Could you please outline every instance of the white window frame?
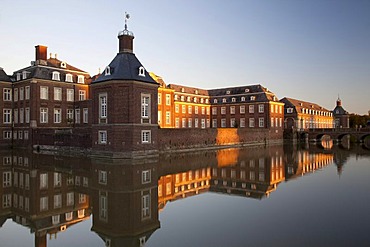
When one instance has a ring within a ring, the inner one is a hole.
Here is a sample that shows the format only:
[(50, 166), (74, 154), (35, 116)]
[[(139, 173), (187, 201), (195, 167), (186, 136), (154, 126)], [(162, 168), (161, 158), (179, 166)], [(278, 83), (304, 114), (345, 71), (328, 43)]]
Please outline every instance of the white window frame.
[(52, 80), (59, 81), (60, 81), (60, 72), (54, 71), (52, 73)]
[(259, 104), (258, 107), (258, 112), (260, 113), (264, 113), (264, 105), (263, 104)]
[(26, 86), (25, 89), (25, 100), (29, 100), (30, 98), (30, 86)]
[(54, 100), (57, 101), (61, 101), (62, 99), (62, 88), (58, 87), (54, 87)]
[(40, 86), (40, 99), (44, 100), (48, 100), (49, 96), (48, 98), (48, 87), (46, 86)]
[(88, 108), (83, 108), (83, 123), (88, 123)]
[(142, 130), (141, 133), (141, 143), (143, 144), (147, 144), (151, 143), (151, 130)]
[(101, 144), (107, 144), (107, 131), (105, 130), (101, 130), (99, 131), (98, 132), (98, 143)]
[(142, 184), (146, 184), (151, 182), (151, 170), (149, 169), (147, 170), (143, 170), (142, 173)]
[(259, 127), (261, 128), (265, 126), (264, 122), (264, 118), (262, 117), (263, 118), (259, 118)]
[(79, 101), (83, 101), (86, 100), (86, 90), (79, 90)]
[(54, 123), (61, 123), (62, 121), (62, 109), (60, 108), (54, 108)]
[(3, 91), (3, 100), (6, 101), (12, 101), (12, 89), (10, 88), (4, 88)]
[(74, 89), (67, 89), (67, 102), (73, 102), (74, 100)]
[(71, 74), (66, 74), (65, 82), (73, 82), (73, 75)]
[(254, 113), (255, 107), (254, 105), (249, 105), (249, 113)]
[(11, 124), (12, 120), (12, 110), (10, 109), (3, 109), (3, 123), (6, 124)]
[(83, 75), (78, 75), (78, 81), (77, 82), (81, 84), (84, 84), (85, 82), (85, 80), (83, 79), (85, 79)]
[(151, 117), (151, 95), (149, 94), (141, 94), (141, 122), (144, 123), (150, 123)]

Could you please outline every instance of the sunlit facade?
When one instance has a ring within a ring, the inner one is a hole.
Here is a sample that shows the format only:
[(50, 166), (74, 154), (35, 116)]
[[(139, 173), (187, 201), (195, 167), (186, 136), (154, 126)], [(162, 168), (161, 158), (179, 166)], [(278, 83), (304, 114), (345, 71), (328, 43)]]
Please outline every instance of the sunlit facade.
[(330, 111), (314, 103), (307, 102), (295, 99), (289, 98), (284, 98), (279, 100), (285, 104), (284, 109), (284, 127), (287, 129), (294, 129), (303, 130), (307, 129), (328, 128), (334, 128), (334, 119), (332, 111)]

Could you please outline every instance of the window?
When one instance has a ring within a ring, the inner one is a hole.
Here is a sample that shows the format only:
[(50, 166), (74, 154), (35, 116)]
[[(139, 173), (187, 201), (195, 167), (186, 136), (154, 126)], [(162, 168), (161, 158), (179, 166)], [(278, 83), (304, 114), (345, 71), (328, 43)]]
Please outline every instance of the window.
[(44, 86), (40, 86), (40, 99), (44, 99), (47, 100), (48, 98), (48, 87)]
[(20, 108), (22, 109), (19, 109), (19, 123), (24, 123), (24, 108)]
[(48, 210), (48, 198), (46, 195), (45, 197), (41, 197), (40, 200), (40, 211), (44, 211)]
[(199, 121), (198, 118), (195, 118), (194, 127), (197, 128), (198, 128), (199, 125), (198, 122)]
[(166, 94), (166, 105), (171, 105), (171, 95), (170, 94)]
[(145, 69), (141, 66), (140, 68), (139, 66), (139, 71), (138, 75), (144, 77), (145, 77)]
[(79, 195), (79, 203), (81, 204), (86, 202), (86, 195), (81, 193)]
[(111, 68), (108, 66), (107, 66), (104, 71), (105, 75), (106, 76), (111, 75)]
[(182, 105), (182, 113), (185, 114), (186, 112), (186, 106), (184, 105)]
[(7, 208), (11, 207), (11, 200), (12, 194), (3, 194), (3, 208)]
[(68, 82), (73, 82), (73, 78), (72, 74), (66, 74), (66, 77), (65, 81)]
[(3, 123), (6, 124), (10, 124), (12, 119), (11, 114), (12, 113), (11, 109), (3, 109)]
[(61, 187), (62, 179), (62, 174), (57, 172), (54, 172), (54, 187)]
[(236, 127), (236, 123), (235, 118), (231, 118), (230, 121), (230, 127)]
[(84, 90), (79, 90), (79, 101), (87, 100), (86, 99), (86, 91)]
[(166, 111), (166, 123), (168, 126), (171, 122), (170, 119), (171, 121), (170, 115), (170, 111)]
[(213, 128), (217, 128), (217, 119), (213, 119), (212, 122), (212, 126)]
[(25, 89), (25, 99), (28, 100), (30, 99), (30, 86), (26, 86)]
[(99, 116), (102, 120), (103, 119), (107, 118), (107, 95), (105, 92), (104, 94), (100, 94), (99, 97)]
[(99, 170), (98, 175), (99, 180), (99, 184), (107, 184), (107, 172), (105, 171)]
[(231, 106), (230, 109), (230, 114), (235, 114), (235, 106)]
[(68, 206), (72, 206), (74, 203), (74, 192), (68, 192), (66, 195), (67, 200), (66, 205)]
[(271, 113), (274, 113), (274, 105), (271, 105)]
[[(19, 130), (21, 131), (18, 131), (18, 137), (19, 139), (23, 139), (23, 131)], [(20, 156), (20, 158), (21, 158), (21, 157)]]
[(6, 172), (3, 172), (3, 188), (10, 187), (12, 184), (12, 175), (10, 171)]
[(222, 103), (226, 103), (227, 101), (226, 97), (225, 99), (224, 97), (222, 100)]
[(52, 80), (55, 80), (60, 81), (60, 73), (56, 71), (55, 71), (53, 72), (52, 73)]
[(255, 96), (251, 96), (250, 99), (252, 101), (253, 101), (257, 98)]
[(150, 95), (146, 94), (142, 94), (141, 97), (141, 111), (142, 123), (150, 123)]
[(65, 217), (66, 221), (71, 221), (73, 218), (73, 212), (67, 212), (66, 214), (65, 212)]
[(30, 175), (29, 174), (25, 174), (25, 188), (28, 189), (29, 189), (30, 183)]
[(10, 131), (4, 131), (3, 134), (3, 139), (11, 139), (11, 136), (12, 132)]
[(258, 107), (258, 111), (259, 113), (263, 113), (264, 111), (264, 105), (261, 105), (261, 103)]
[(107, 144), (107, 131), (99, 131), (98, 134), (98, 143), (101, 144)]
[(259, 127), (264, 127), (264, 118), (259, 118)]
[(221, 127), (225, 128), (226, 126), (226, 119), (221, 119)]
[(144, 194), (146, 195), (142, 195), (142, 219), (149, 218), (150, 216), (150, 194)]
[(249, 113), (254, 113), (254, 105), (249, 105)]
[(88, 108), (83, 108), (83, 123), (88, 123)]
[(212, 115), (217, 115), (217, 107), (212, 107)]
[(203, 130), (206, 126), (205, 125), (205, 119), (201, 119), (201, 127)]
[(75, 123), (80, 123), (80, 109), (75, 109)]
[[(274, 119), (275, 118), (271, 117), (271, 127), (274, 127)], [(276, 125), (276, 127), (277, 127), (277, 126)]]
[(245, 97), (241, 97), (241, 101), (244, 102), (245, 101)]
[(61, 208), (62, 204), (62, 195), (60, 194), (56, 194), (58, 195), (54, 195), (54, 209), (57, 208)]
[(191, 128), (192, 126), (192, 119), (190, 118), (188, 118), (188, 128)]
[(293, 113), (293, 108), (287, 108), (287, 113)]
[(67, 101), (69, 102), (73, 102), (74, 100), (74, 89), (67, 89)]
[(18, 122), (18, 109), (14, 109), (14, 116), (13, 114), (14, 123), (17, 124)]
[(282, 127), (282, 118), (279, 118), (279, 127)]
[(18, 100), (18, 88), (14, 88), (14, 102), (17, 102)]
[[(108, 218), (108, 204), (107, 193), (105, 192), (100, 192), (99, 195), (99, 209), (100, 207), (99, 214), (99, 218), (102, 220), (107, 220)], [(111, 246), (109, 245), (105, 244), (107, 245), (105, 246)]]
[(188, 106), (188, 113), (191, 114), (192, 114), (192, 106)]
[(61, 123), (61, 109), (57, 108), (55, 108), (54, 111), (54, 123)]
[(84, 83), (84, 79), (85, 79), (83, 75), (78, 75), (78, 83), (83, 84)]
[(83, 218), (85, 215), (85, 209), (81, 209), (77, 211), (77, 217), (79, 218)]
[(11, 88), (4, 88), (3, 91), (3, 100), (6, 101), (11, 101), (12, 99), (12, 92)]
[(213, 101), (214, 103), (218, 103), (217, 99), (214, 99)]
[(198, 114), (198, 106), (195, 106), (194, 110), (195, 108), (195, 114)]
[(47, 173), (43, 173), (41, 174), (40, 175), (40, 189), (44, 189), (48, 188), (48, 175)]
[(150, 143), (151, 141), (151, 131), (149, 130), (142, 130), (141, 137), (142, 135), (142, 143)]
[(185, 100), (184, 96), (181, 96), (181, 101), (184, 101)]
[(221, 114), (226, 114), (226, 107), (221, 107)]
[(245, 118), (240, 118), (240, 127), (245, 127)]
[(180, 127), (179, 122), (179, 118), (175, 118), (175, 128), (179, 128)]
[(30, 122), (30, 108), (25, 108), (25, 122), (28, 123)]
[(255, 119), (253, 118), (249, 118), (249, 127), (254, 127), (255, 125)]
[(151, 170), (144, 170), (146, 171), (142, 171), (142, 184), (150, 183), (151, 181)]
[(236, 98), (232, 98), (232, 102), (236, 102)]
[(182, 128), (186, 128), (186, 119), (184, 118), (182, 118)]
[(201, 114), (204, 115), (205, 113), (205, 107), (202, 107), (201, 110)]
[(73, 109), (67, 109), (67, 121), (68, 123), (72, 123), (74, 118), (73, 117)]

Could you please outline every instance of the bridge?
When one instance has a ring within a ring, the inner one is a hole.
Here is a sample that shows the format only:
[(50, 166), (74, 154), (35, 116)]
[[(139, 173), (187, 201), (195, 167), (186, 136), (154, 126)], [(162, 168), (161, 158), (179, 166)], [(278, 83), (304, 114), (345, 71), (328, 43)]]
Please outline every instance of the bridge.
[(330, 139), (334, 141), (340, 142), (342, 141), (344, 137), (348, 138), (352, 141), (359, 143), (364, 143), (366, 138), (370, 136), (370, 127), (365, 127), (367, 128), (331, 128), (313, 129), (309, 129), (302, 131), (301, 136), (305, 138), (308, 138), (309, 141), (319, 141), (323, 140), (323, 137), (327, 137), (326, 138), (330, 137)]

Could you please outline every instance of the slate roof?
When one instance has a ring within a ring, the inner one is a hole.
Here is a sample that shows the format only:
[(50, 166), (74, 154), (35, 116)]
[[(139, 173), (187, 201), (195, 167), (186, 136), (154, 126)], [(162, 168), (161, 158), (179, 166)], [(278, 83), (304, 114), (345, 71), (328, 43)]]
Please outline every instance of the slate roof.
[(11, 82), (11, 80), (9, 76), (7, 75), (3, 69), (4, 68), (0, 68), (0, 81), (7, 82)]
[(175, 92), (190, 94), (196, 94), (196, 91), (198, 91), (198, 95), (208, 96), (209, 95), (208, 90), (198, 88), (183, 86), (184, 85), (170, 84), (169, 83), (168, 87), (175, 90)]
[[(83, 75), (85, 78), (85, 83), (89, 83), (90, 77), (90, 75), (86, 72), (71, 65), (63, 61), (59, 60), (55, 58), (50, 58), (46, 61), (46, 65), (40, 64), (32, 65), (28, 67), (18, 70), (13, 73), (13, 77), (16, 78), (16, 74), (18, 73), (22, 73), (24, 71), (28, 72), (27, 79), (32, 78), (50, 80), (52, 79), (52, 72), (56, 71), (60, 72), (60, 81), (64, 83), (66, 74), (71, 74), (74, 76), (73, 81), (75, 84), (77, 81), (77, 75)], [(60, 64), (65, 63), (65, 68), (62, 68)], [(22, 81), (22, 77), (21, 75), (21, 79)]]
[(346, 112), (342, 106), (336, 106), (333, 111), (333, 115), (335, 116), (344, 115), (348, 115), (349, 113), (347, 111)]
[(124, 52), (116, 54), (116, 56), (108, 66), (110, 67), (110, 75), (106, 75), (104, 70), (101, 75), (96, 80), (92, 82), (93, 84), (106, 81), (113, 80), (131, 80), (144, 82), (148, 83), (157, 84), (157, 83), (149, 74), (145, 69), (145, 73), (144, 71), (145, 76), (139, 76), (139, 68), (143, 66), (137, 58), (134, 53)]
[(320, 111), (325, 111), (330, 112), (332, 111), (328, 110), (321, 106), (315, 103), (308, 102), (296, 99), (285, 97), (279, 101), (285, 103), (285, 108), (292, 107), (296, 109), (299, 113), (302, 112), (302, 108), (315, 110)]

